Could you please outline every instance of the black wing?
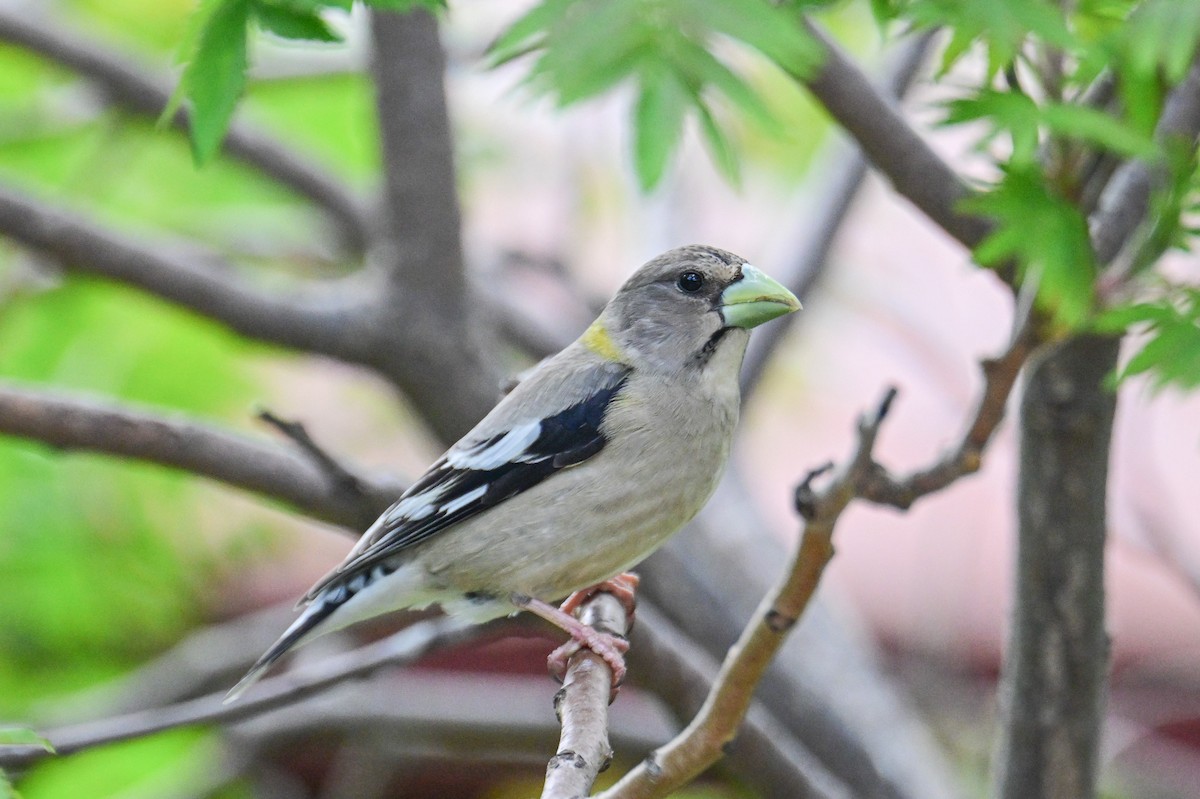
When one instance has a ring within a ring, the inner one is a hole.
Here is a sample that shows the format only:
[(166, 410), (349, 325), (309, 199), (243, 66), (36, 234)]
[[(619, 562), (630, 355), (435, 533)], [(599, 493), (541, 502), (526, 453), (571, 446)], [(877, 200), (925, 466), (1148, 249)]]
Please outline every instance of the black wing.
[(628, 371), (619, 372), (587, 398), (551, 416), (522, 423), (468, 447), (456, 447), (445, 454), (382, 515), (342, 566), (311, 589), (306, 598), (311, 600), (335, 582), (340, 582), (372, 569), (378, 562), (428, 539), (443, 530), (476, 515), (541, 482), (559, 470), (578, 464), (600, 452), (607, 442), (600, 429), (607, 409), (626, 382)]

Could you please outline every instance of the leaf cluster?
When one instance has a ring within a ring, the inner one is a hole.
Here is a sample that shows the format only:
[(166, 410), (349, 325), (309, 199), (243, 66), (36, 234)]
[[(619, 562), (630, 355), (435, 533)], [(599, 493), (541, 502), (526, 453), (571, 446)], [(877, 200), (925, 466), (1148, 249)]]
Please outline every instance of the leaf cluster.
[[(350, 12), (355, 0), (204, 0), (192, 20), (191, 30), (180, 50), (184, 68), (181, 80), (162, 119), (171, 119), (185, 101), (191, 109), (190, 138), (196, 163), (203, 164), (211, 160), (219, 148), (245, 87), (248, 62), (248, 32), (254, 27), (284, 40), (324, 43), (338, 43), (343, 39), (327, 19), (330, 12)], [(361, 0), (365, 5), (384, 10), (405, 11), (420, 7), (438, 10), (445, 8), (444, 0)]]
[(533, 91), (553, 97), (563, 107), (598, 95), (628, 81), (634, 84), (636, 95), (632, 118), (635, 169), (644, 190), (658, 184), (683, 134), (686, 119), (693, 114), (714, 161), (730, 179), (738, 179), (738, 158), (718, 109), (726, 106), (768, 132), (780, 133), (780, 122), (751, 82), (732, 64), (736, 51), (725, 53), (727, 42), (756, 51), (789, 75), (803, 75), (819, 64), (820, 50), (806, 30), (796, 4), (753, 0), (731, 3), (720, 0), (545, 0), (514, 23), (491, 47), (492, 64), (499, 65), (525, 55), (535, 54), (526, 83)]

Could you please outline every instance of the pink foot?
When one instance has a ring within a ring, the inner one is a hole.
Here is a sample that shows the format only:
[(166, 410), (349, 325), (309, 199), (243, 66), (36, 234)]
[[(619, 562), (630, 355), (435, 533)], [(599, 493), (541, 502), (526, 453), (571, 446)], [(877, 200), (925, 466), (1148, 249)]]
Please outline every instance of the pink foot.
[(629, 642), (621, 636), (597, 630), (583, 623), (572, 614), (589, 598), (600, 592), (610, 593), (617, 598), (625, 609), (632, 624), (638, 578), (634, 574), (626, 573), (600, 584), (574, 593), (558, 608), (537, 599), (522, 595), (514, 595), (511, 599), (516, 606), (530, 611), (562, 629), (571, 636), (571, 640), (553, 651), (547, 661), (550, 672), (561, 681), (564, 679), (570, 658), (583, 649), (588, 649), (604, 660), (612, 672), (612, 699), (615, 695), (627, 672), (623, 655), (629, 648)]
[(580, 625), (581, 633), (577, 636), (572, 630), (572, 639), (555, 649), (547, 658), (548, 669), (555, 678), (562, 682), (565, 678), (570, 659), (582, 649), (588, 649), (603, 659), (612, 671), (613, 698), (627, 673), (623, 654), (629, 649), (629, 641), (614, 634), (600, 632), (584, 625)]
[(598, 593), (609, 593), (620, 601), (626, 611), (629, 628), (633, 624), (636, 606), (636, 590), (640, 582), (639, 576), (631, 572), (625, 572), (605, 581), (572, 593), (558, 608), (565, 613), (573, 615), (583, 603)]

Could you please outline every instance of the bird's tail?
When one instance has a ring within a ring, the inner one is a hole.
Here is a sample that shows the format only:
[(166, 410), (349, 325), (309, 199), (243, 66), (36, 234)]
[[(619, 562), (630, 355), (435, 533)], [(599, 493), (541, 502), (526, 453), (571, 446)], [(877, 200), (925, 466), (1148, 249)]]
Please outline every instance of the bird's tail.
[(222, 703), (227, 704), (234, 702), (249, 688), (262, 677), (269, 668), (288, 651), (303, 642), (309, 634), (337, 608), (339, 603), (317, 600), (310, 605), (280, 637), (255, 663), (246, 674), (227, 694)]

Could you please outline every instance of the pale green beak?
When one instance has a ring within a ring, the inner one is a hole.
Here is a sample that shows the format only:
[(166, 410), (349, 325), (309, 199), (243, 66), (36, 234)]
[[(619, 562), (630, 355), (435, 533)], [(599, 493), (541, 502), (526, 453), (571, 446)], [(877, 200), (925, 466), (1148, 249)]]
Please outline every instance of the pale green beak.
[(727, 326), (750, 328), (800, 309), (801, 305), (792, 292), (753, 266), (746, 264), (742, 266), (742, 278), (725, 289), (721, 296), (721, 312)]

